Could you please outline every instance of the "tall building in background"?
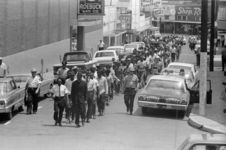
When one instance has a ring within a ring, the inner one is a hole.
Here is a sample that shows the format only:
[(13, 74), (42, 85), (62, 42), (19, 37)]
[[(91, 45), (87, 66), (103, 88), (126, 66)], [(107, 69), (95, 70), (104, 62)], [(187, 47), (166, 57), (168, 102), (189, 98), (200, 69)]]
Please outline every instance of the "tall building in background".
[(5, 56), (17, 53), (26, 50), (41, 46), (69, 38), (69, 29), (72, 24), (76, 26), (77, 6), (78, 1), (76, 0), (22, 0), (1, 0), (0, 3), (0, 56)]

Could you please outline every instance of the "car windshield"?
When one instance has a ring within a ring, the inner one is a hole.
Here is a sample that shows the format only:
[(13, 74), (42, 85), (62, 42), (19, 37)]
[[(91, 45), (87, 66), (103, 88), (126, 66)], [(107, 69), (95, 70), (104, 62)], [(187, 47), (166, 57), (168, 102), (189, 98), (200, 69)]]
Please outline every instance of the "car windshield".
[(114, 52), (99, 52), (97, 53), (96, 53), (95, 57), (114, 57)]
[(75, 53), (77, 54), (72, 54), (66, 55), (66, 60), (67, 62), (74, 61), (88, 61), (89, 60), (89, 56), (87, 54), (81, 53), (82, 54)]
[(6, 94), (7, 92), (7, 83), (5, 82), (0, 82), (0, 96), (2, 96)]
[(148, 91), (154, 88), (159, 88), (171, 90), (176, 90), (178, 91), (185, 92), (184, 89), (184, 84), (182, 82), (178, 81), (162, 80), (157, 79), (154, 79), (150, 80), (150, 81), (146, 87), (147, 92)]
[(137, 48), (137, 45), (135, 44), (128, 44), (130, 45), (125, 45), (125, 49), (130, 48)]
[(191, 67), (187, 66), (173, 65), (169, 65), (168, 68), (178, 69), (182, 69), (191, 71), (193, 69)]

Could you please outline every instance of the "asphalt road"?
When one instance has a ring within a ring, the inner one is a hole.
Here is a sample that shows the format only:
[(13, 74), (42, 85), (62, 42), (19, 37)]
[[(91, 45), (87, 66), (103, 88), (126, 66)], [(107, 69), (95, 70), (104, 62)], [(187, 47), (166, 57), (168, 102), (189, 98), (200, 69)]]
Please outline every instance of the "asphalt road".
[[(142, 115), (141, 110), (137, 105), (137, 99), (135, 100), (134, 113), (133, 115), (128, 115), (123, 101), (123, 95), (115, 95), (114, 100), (110, 101), (110, 106), (106, 107), (105, 115), (97, 118), (89, 123), (86, 123), (84, 127), (76, 128), (74, 123), (69, 124), (67, 120), (63, 119), (63, 127), (54, 126), (53, 113), (53, 102), (50, 98), (40, 101), (38, 113), (35, 115), (28, 115), (24, 112), (20, 112), (15, 115), (11, 121), (4, 120), (4, 117), (0, 116), (0, 149), (3, 150), (60, 150), (74, 149), (81, 150), (150, 150), (172, 150), (177, 148), (191, 133), (204, 133), (187, 125), (187, 118), (178, 118), (176, 111), (150, 111), (146, 116)], [(182, 58), (185, 57), (187, 61), (193, 61), (193, 58), (190, 59), (186, 56), (189, 51), (185, 50), (182, 53)]]

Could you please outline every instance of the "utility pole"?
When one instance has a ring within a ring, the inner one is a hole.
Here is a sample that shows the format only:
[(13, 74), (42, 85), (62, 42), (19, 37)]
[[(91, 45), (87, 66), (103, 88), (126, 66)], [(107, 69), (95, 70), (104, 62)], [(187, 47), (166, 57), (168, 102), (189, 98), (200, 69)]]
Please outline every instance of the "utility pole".
[(216, 6), (215, 8), (216, 4), (215, 6), (215, 0), (211, 0), (211, 32), (210, 47), (210, 58), (209, 71), (214, 71), (214, 58), (215, 42), (215, 12)]
[(199, 114), (203, 116), (205, 115), (206, 100), (207, 82), (207, 42), (208, 30), (207, 26), (208, 18), (208, 1), (206, 0), (202, 0), (202, 4), (201, 21), (201, 50), (200, 54), (201, 58), (200, 65), (200, 78), (199, 95)]

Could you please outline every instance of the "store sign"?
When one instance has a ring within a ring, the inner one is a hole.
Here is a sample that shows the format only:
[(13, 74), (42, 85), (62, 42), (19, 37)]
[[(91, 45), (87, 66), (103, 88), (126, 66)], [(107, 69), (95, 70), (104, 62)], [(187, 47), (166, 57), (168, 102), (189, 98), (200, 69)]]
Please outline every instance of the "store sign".
[(185, 21), (200, 21), (201, 19), (201, 6), (176, 6), (176, 18), (180, 18), (177, 16), (186, 16), (187, 20)]
[(131, 29), (132, 15), (130, 14), (120, 14), (118, 19), (120, 20), (120, 24), (121, 24), (120, 28), (121, 30), (124, 29)]
[(80, 0), (79, 7), (79, 15), (104, 15), (104, 9), (105, 3), (104, 5), (104, 0)]

